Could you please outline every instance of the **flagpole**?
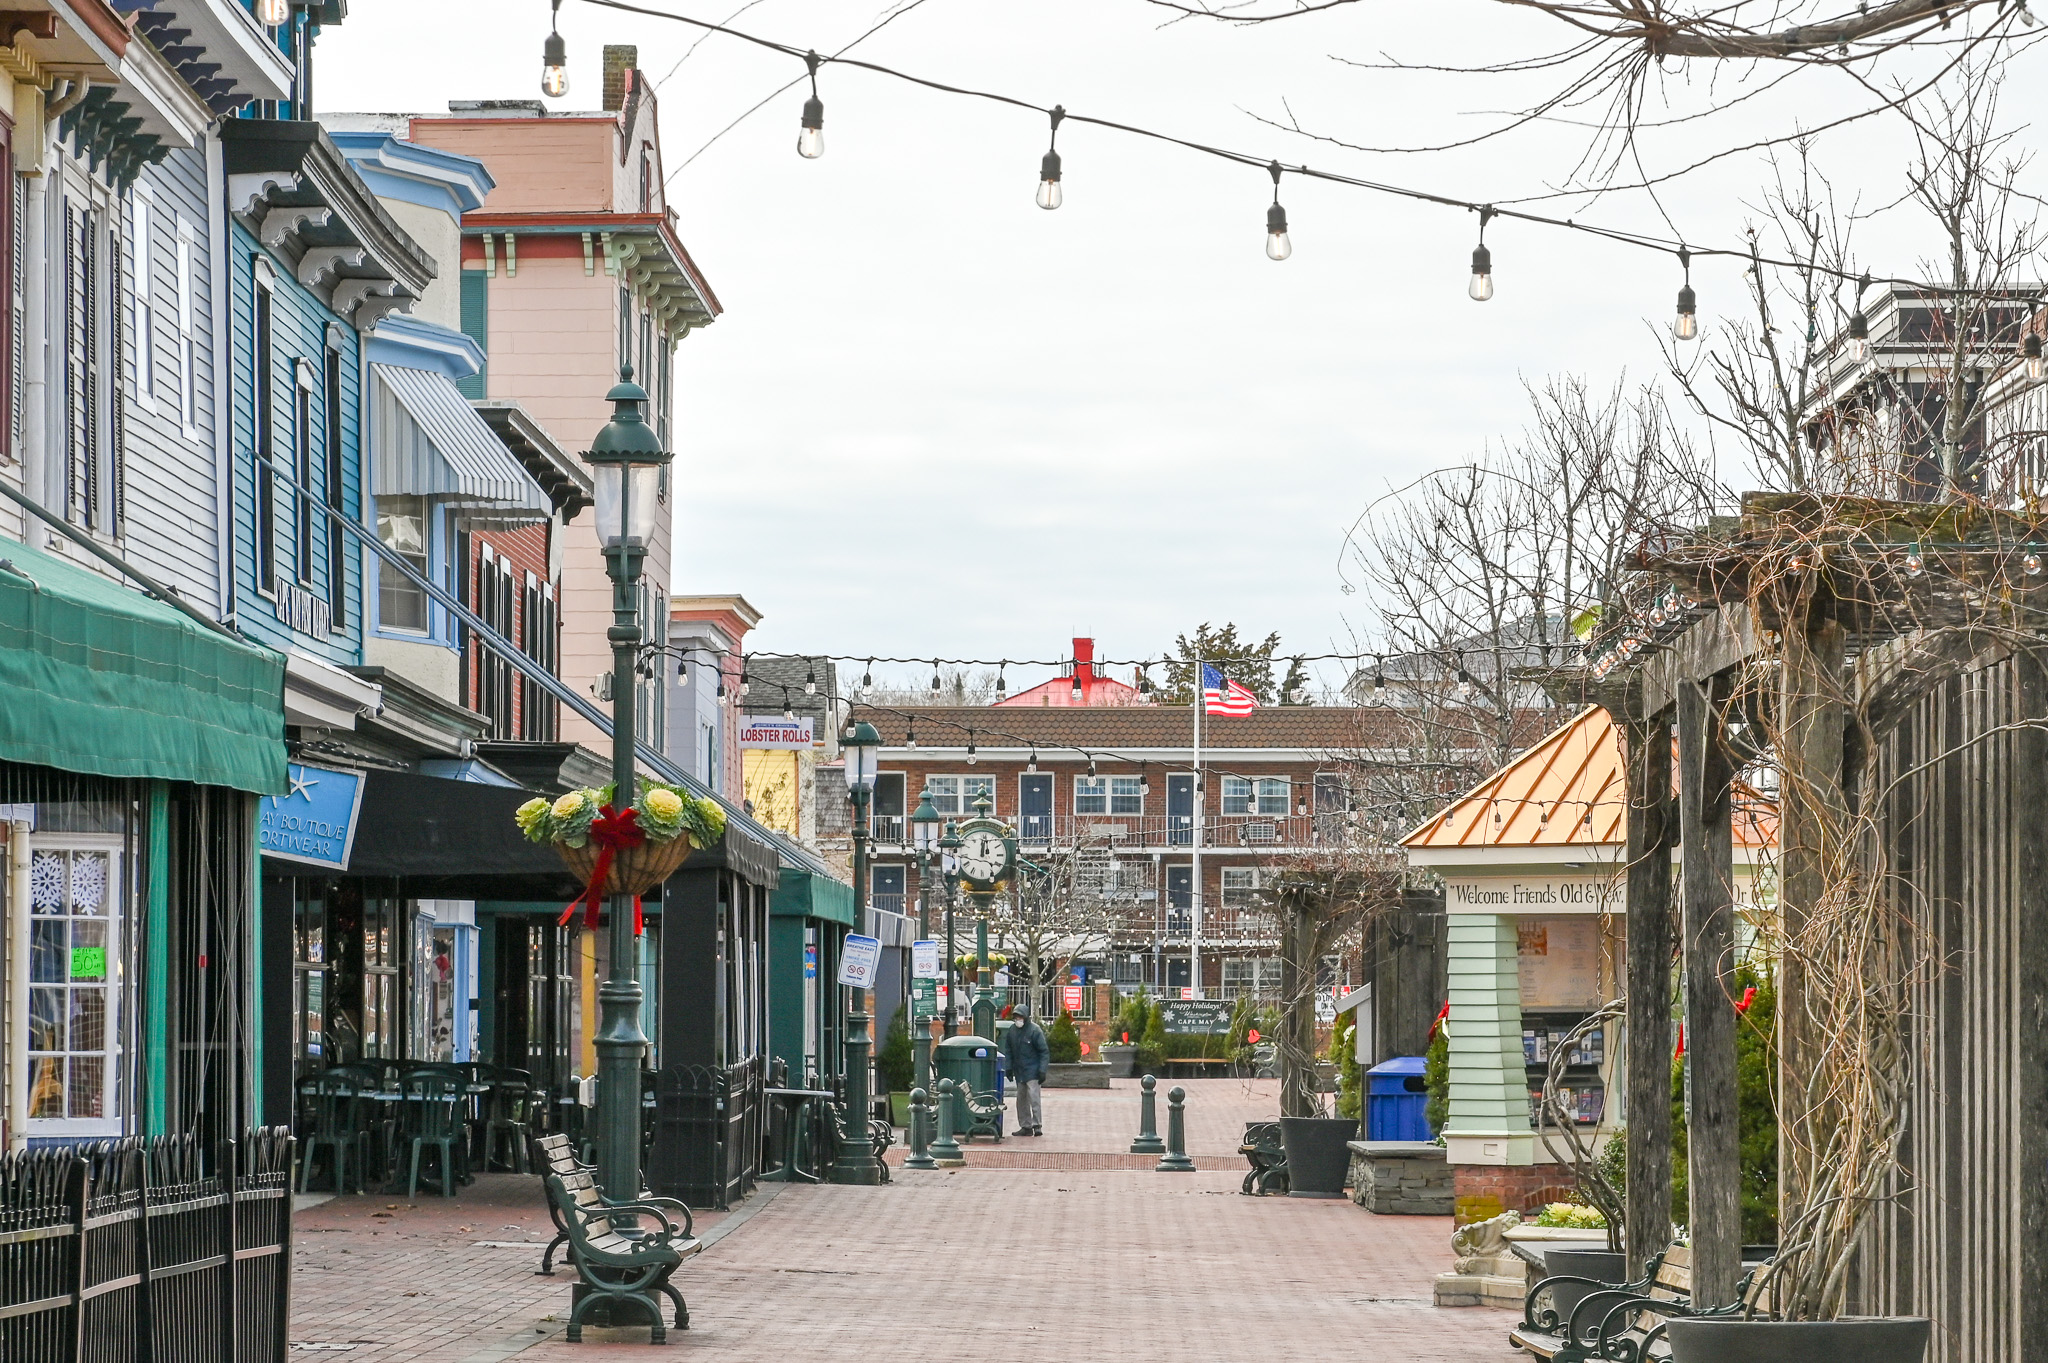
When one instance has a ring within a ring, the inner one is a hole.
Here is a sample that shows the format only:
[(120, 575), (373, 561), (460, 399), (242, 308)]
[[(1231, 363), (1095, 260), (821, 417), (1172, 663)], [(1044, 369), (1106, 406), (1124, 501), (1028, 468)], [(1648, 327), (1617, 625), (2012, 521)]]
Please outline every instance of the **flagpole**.
[(1198, 657), (1195, 669), (1193, 736), (1193, 785), (1192, 796), (1193, 824), (1191, 848), (1192, 876), (1191, 907), (1190, 972), (1193, 999), (1206, 998), (1202, 977), (1200, 947), (1203, 907), (1202, 855), (1205, 794), (1201, 768), (1201, 738), (1202, 718), (1206, 708), (1206, 663)]

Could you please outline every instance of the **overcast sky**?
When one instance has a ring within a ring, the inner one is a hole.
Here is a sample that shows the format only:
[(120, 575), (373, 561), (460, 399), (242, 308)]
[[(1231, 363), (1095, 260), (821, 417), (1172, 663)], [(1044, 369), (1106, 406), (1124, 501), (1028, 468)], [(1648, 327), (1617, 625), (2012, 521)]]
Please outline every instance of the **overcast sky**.
[[(1523, 381), (1580, 372), (1596, 386), (1657, 379), (1661, 362), (1649, 328), (1668, 325), (1679, 280), (1671, 258), (1536, 226), (1493, 224), (1497, 297), (1482, 306), (1465, 298), (1474, 215), (1290, 177), (1282, 188), (1296, 251), (1277, 265), (1264, 257), (1265, 173), (1071, 122), (1061, 134), (1067, 202), (1054, 213), (1033, 206), (1045, 117), (830, 66), (821, 74), (829, 154), (813, 163), (795, 155), (801, 87), (719, 134), (803, 67), (737, 41), (682, 26), (566, 0), (560, 16), (572, 63), (567, 110), (598, 106), (600, 46), (631, 41), (660, 89), (664, 149), (683, 238), (727, 310), (679, 349), (677, 591), (742, 593), (766, 615), (752, 647), (858, 656), (1057, 657), (1082, 633), (1113, 658), (1158, 655), (1202, 620), (1281, 633), (1287, 652), (1345, 649), (1365, 616), (1338, 571), (1345, 530), (1373, 498), (1513, 433), (1524, 421)], [(1585, 108), (1468, 150), (1403, 155), (1349, 150), (1261, 124), (1293, 114), (1304, 128), (1361, 146), (1440, 145), (1483, 131), (1554, 79), (1381, 71), (1336, 59), (1471, 65), (1562, 45), (1556, 23), (1488, 0), (1369, 1), (1321, 16), (1251, 29), (1179, 22), (1140, 0), (920, 0), (848, 55), (1249, 152), (1487, 202), (1547, 193), (1567, 183), (1587, 139)], [(450, 99), (537, 97), (546, 0), (360, 0), (318, 51), (321, 109), (440, 111)], [(1804, 70), (1770, 91), (1755, 73), (1673, 70), (1645, 117), (1724, 112), (1644, 136), (1643, 167), (1660, 174), (1722, 148), (1821, 124), (1869, 103), (1868, 93), (1836, 71)], [(1737, 245), (1763, 170), (1748, 152), (1658, 189), (1550, 204), (1566, 217)], [(1843, 201), (1869, 209), (1898, 197), (1911, 138), (1892, 117), (1829, 132), (1818, 152)], [(733, 25), (796, 46), (836, 50), (888, 13), (887, 0), (754, 0)], [(1891, 210), (1860, 230), (1874, 273), (1910, 273), (1930, 243), (1908, 211)], [(1740, 303), (1736, 265), (1695, 266), (1703, 322)], [(2005, 102), (2025, 148), (2036, 104), (2028, 55)], [(642, 0), (645, 7), (726, 21), (744, 0)]]

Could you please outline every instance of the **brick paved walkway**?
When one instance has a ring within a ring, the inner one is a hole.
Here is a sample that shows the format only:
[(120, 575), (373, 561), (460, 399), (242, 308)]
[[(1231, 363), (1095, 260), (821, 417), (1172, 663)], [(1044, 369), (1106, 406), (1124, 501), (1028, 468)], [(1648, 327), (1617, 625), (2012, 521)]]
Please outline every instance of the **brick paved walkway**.
[[(1178, 1363), (1235, 1363), (1280, 1343), (1292, 1357), (1368, 1356), (1436, 1363), (1511, 1363), (1502, 1312), (1438, 1310), (1429, 1304), (1430, 1277), (1448, 1265), (1449, 1218), (1376, 1217), (1348, 1203), (1238, 1197), (1234, 1149), (1244, 1121), (1272, 1114), (1271, 1086), (1219, 1080), (1190, 1083), (1190, 1150), (1226, 1168), (1160, 1175), (1116, 1158), (1137, 1127), (1134, 1091), (1048, 1093), (1045, 1138), (970, 1146), (966, 1170), (932, 1173), (901, 1171), (887, 1188), (774, 1187), (728, 1217), (698, 1220), (721, 1237), (677, 1276), (694, 1318), (668, 1349), (726, 1363), (800, 1363), (895, 1354), (908, 1347), (933, 1356), (988, 1351), (1035, 1361), (1171, 1357)], [(299, 1357), (363, 1358), (434, 1363), (554, 1363), (649, 1354), (644, 1329), (571, 1346), (559, 1338), (571, 1273), (540, 1279), (531, 1272), (550, 1230), (534, 1181), (498, 1174), (444, 1205), (437, 1199), (342, 1198), (298, 1215), (292, 1337)]]

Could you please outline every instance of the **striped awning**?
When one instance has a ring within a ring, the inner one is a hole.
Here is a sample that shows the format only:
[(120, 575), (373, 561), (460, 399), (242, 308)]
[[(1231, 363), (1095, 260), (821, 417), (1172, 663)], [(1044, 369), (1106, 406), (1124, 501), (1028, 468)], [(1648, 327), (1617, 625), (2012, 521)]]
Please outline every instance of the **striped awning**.
[(379, 495), (425, 495), (472, 507), (481, 514), (524, 520), (546, 519), (552, 509), (548, 496), (448, 378), (438, 372), (374, 362), (375, 491)]

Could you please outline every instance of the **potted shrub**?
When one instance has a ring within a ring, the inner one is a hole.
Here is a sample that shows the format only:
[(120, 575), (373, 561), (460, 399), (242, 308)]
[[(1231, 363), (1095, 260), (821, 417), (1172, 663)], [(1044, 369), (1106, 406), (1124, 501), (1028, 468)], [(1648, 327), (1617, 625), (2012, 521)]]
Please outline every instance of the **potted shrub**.
[(914, 1083), (915, 1061), (906, 1018), (907, 1010), (899, 1007), (876, 1056), (876, 1070), (884, 1091), (888, 1094), (892, 1121), (898, 1127), (907, 1128), (909, 1124), (909, 1095)]
[(1148, 998), (1142, 992), (1124, 1000), (1112, 1021), (1109, 1039), (1102, 1046), (1103, 1059), (1110, 1067), (1110, 1077), (1129, 1078), (1137, 1076), (1137, 1057), (1150, 1010)]
[(1167, 1040), (1163, 1020), (1163, 1010), (1156, 1006), (1149, 1007), (1144, 1029), (1137, 1044), (1135, 1066), (1140, 1075), (1151, 1074), (1157, 1076), (1163, 1070)]
[(1105, 1062), (1084, 1062), (1078, 1030), (1070, 1013), (1063, 1009), (1047, 1033), (1049, 1060), (1045, 1086), (1055, 1088), (1108, 1088), (1110, 1067)]

